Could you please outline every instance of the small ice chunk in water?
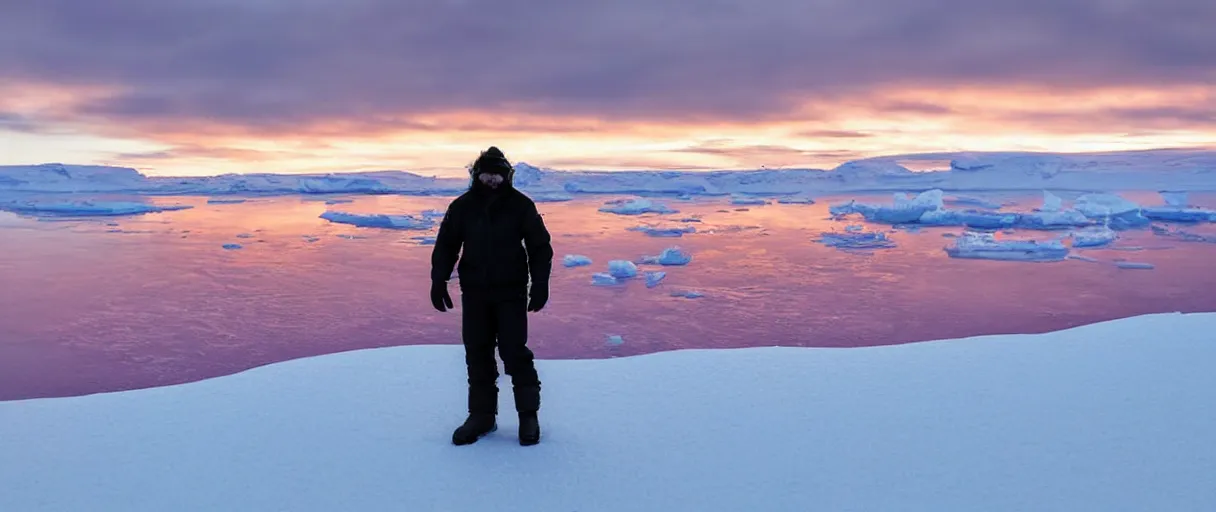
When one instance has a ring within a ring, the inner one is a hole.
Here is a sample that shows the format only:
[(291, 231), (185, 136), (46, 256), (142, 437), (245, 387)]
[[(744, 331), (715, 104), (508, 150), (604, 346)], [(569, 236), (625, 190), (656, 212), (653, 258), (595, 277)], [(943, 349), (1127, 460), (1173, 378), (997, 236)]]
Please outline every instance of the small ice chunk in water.
[(1017, 227), (1025, 229), (1048, 230), (1055, 230), (1092, 225), (1093, 221), (1081, 213), (1075, 210), (1063, 210), (1059, 211), (1042, 211), (1018, 215)]
[(790, 196), (779, 198), (777, 202), (780, 204), (802, 204), (806, 205), (815, 204), (814, 199), (806, 196)]
[(234, 243), (227, 243), (229, 244), (224, 244), (223, 243), (222, 248), (226, 250), (235, 250), (242, 249), (242, 245)]
[(662, 271), (648, 271), (644, 273), (647, 288), (653, 288), (659, 285), (664, 278), (666, 277), (667, 273)]
[(1191, 242), (1216, 243), (1216, 236), (1203, 235), (1186, 231), (1181, 229), (1172, 229), (1156, 226), (1151, 226), (1151, 230), (1155, 235), (1160, 236), (1174, 238), (1182, 241)]
[(608, 263), (608, 274), (617, 279), (622, 279), (636, 277), (638, 273), (638, 268), (633, 262), (626, 260), (613, 260)]
[(909, 199), (905, 193), (895, 193), (893, 205), (882, 205), (859, 203), (854, 200), (849, 202), (830, 206), (829, 211), (832, 215), (837, 217), (859, 212), (868, 221), (892, 224), (911, 223), (918, 222), (925, 212), (942, 209), (944, 207), (942, 190), (938, 189), (923, 192), (913, 199)]
[(864, 226), (860, 225), (848, 225), (845, 229), (846, 232), (852, 233), (856, 233), (864, 231)]
[(434, 245), (436, 242), (436, 236), (415, 236), (410, 238), (415, 241), (419, 245)]
[(1068, 248), (1059, 240), (1042, 241), (1030, 240), (996, 240), (995, 235), (990, 233), (967, 232), (955, 239), (955, 246), (944, 249), (950, 257), (957, 258), (982, 259), (1037, 262), (1058, 261), (1065, 259), (1068, 254)]
[(638, 231), (652, 237), (681, 237), (687, 233), (696, 233), (695, 227), (691, 226), (665, 227), (648, 226), (643, 225), (632, 227), (627, 229), (631, 231)]
[(353, 199), (329, 199), (325, 201), (324, 200), (324, 204), (329, 205), (345, 204), (349, 203), (353, 203)]
[(252, 234), (245, 233), (241, 233), (236, 235), (236, 238), (244, 239), (248, 239), (253, 238)]
[(1155, 268), (1155, 266), (1149, 263), (1141, 262), (1118, 261), (1114, 263), (1118, 268), (1125, 269), (1133, 269), (1150, 270)]
[(700, 292), (688, 290), (679, 290), (670, 292), (670, 296), (674, 297), (678, 297), (689, 298), (691, 299), (704, 297), (704, 294)]
[(623, 337), (619, 335), (608, 335), (606, 339), (606, 344), (610, 346), (621, 346), (624, 342)]
[(1114, 194), (1099, 193), (1101, 194), (1086, 194), (1079, 197), (1076, 201), (1074, 208), (1087, 217), (1099, 219), (1103, 219), (1108, 226), (1117, 229), (1122, 229), (1149, 225), (1150, 221), (1141, 214), (1141, 207), (1137, 204)]
[(691, 262), (692, 258), (691, 254), (684, 251), (678, 247), (670, 247), (665, 249), (657, 256), (644, 256), (640, 261), (645, 264), (655, 264), (667, 266), (679, 266), (686, 265)]
[(591, 258), (581, 255), (565, 255), (563, 258), (563, 265), (566, 267), (573, 267), (584, 266), (592, 264)]
[(1100, 262), (1095, 258), (1081, 255), (1071, 254), (1066, 258), (1070, 259), (1082, 261), (1086, 262), (1095, 263)]
[(639, 215), (647, 213), (658, 213), (662, 214), (677, 213), (677, 210), (672, 209), (663, 204), (650, 201), (646, 199), (638, 199), (619, 200), (609, 201), (597, 211), (607, 213), (611, 213), (621, 215)]
[(1115, 241), (1117, 237), (1116, 231), (1104, 226), (1101, 226), (1075, 231), (1069, 234), (1073, 247), (1098, 247), (1107, 245)]
[(243, 198), (212, 198), (207, 200), (207, 204), (219, 205), (240, 204), (245, 203), (247, 200)]
[(615, 285), (620, 282), (617, 278), (609, 273), (601, 272), (592, 274), (592, 285), (605, 286)]

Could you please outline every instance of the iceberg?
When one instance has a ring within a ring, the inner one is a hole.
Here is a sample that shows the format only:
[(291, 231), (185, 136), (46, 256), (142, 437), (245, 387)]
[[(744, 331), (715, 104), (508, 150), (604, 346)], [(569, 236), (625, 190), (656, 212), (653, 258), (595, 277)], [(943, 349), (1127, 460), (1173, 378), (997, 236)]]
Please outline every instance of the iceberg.
[(608, 262), (608, 274), (617, 279), (624, 279), (636, 277), (638, 273), (638, 268), (633, 262), (626, 260), (613, 260)]
[(1126, 229), (1150, 225), (1150, 220), (1142, 215), (1142, 210), (1139, 205), (1114, 194), (1086, 194), (1078, 197), (1073, 208), (1087, 217), (1101, 220), (1109, 227), (1116, 229)]
[(895, 243), (888, 238), (884, 232), (865, 232), (847, 231), (842, 233), (834, 232), (826, 232), (821, 234), (818, 242), (826, 246), (841, 249), (873, 249), (890, 248), (895, 247)]
[(609, 201), (598, 210), (601, 212), (622, 215), (639, 215), (647, 213), (670, 214), (679, 212), (676, 210), (672, 209), (661, 203), (657, 203), (646, 199), (635, 199)]
[(894, 194), (894, 203), (890, 205), (879, 205), (859, 203), (854, 200), (849, 202), (830, 206), (828, 211), (835, 217), (842, 217), (853, 213), (861, 214), (866, 220), (879, 223), (892, 224), (915, 223), (928, 211), (938, 210), (944, 207), (942, 190), (934, 189), (920, 193), (915, 199), (908, 199), (907, 195), (903, 193)]
[(992, 233), (967, 232), (956, 238), (954, 246), (944, 249), (951, 258), (982, 259), (1039, 262), (1061, 261), (1068, 256), (1068, 248), (1059, 240), (1042, 241), (1030, 240), (997, 240)]
[(1058, 212), (1063, 210), (1063, 203), (1060, 197), (1046, 190), (1043, 191), (1043, 205), (1037, 210), (1041, 212)]
[(87, 200), (75, 201), (19, 201), (0, 203), (0, 210), (8, 211), (19, 214), (38, 217), (82, 217), (138, 215), (188, 209), (193, 207), (189, 205), (157, 205), (139, 202)]
[(648, 288), (653, 288), (659, 285), (663, 279), (667, 276), (667, 273), (662, 271), (646, 271), (644, 275), (646, 286)]
[(358, 227), (409, 230), (429, 230), (435, 226), (435, 221), (428, 217), (417, 217), (409, 215), (396, 215), (374, 214), (369, 215), (357, 214), (334, 211), (327, 211), (320, 215), (320, 218), (336, 223), (348, 224)]
[(1189, 204), (1188, 192), (1183, 191), (1163, 191), (1159, 192), (1163, 199), (1165, 206), (1177, 208), (1186, 208)]
[(573, 267), (586, 266), (592, 264), (591, 258), (581, 255), (565, 255), (563, 258), (563, 266), (568, 268)]
[(678, 247), (665, 248), (658, 256), (645, 256), (640, 259), (643, 264), (654, 264), (666, 266), (681, 266), (689, 264), (692, 259), (692, 255), (684, 251)]
[(1078, 248), (1099, 247), (1108, 245), (1116, 240), (1117, 236), (1116, 231), (1104, 226), (1101, 226), (1075, 231), (1069, 234), (1074, 248)]

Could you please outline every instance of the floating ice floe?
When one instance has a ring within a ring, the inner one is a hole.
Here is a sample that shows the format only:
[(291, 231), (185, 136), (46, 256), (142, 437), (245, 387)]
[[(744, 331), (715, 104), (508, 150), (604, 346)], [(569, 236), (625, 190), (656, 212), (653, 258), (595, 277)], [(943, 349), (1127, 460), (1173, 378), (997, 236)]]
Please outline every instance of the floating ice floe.
[(763, 198), (750, 196), (742, 194), (731, 194), (730, 204), (734, 205), (768, 205), (768, 200)]
[(664, 227), (643, 225), (627, 228), (627, 230), (640, 232), (652, 237), (671, 238), (676, 238), (681, 237), (685, 234), (696, 233), (696, 228), (692, 226), (672, 226)]
[(815, 204), (815, 202), (813, 198), (806, 196), (789, 196), (785, 197), (778, 198), (777, 202), (780, 204), (800, 204), (804, 205)]
[(28, 201), (6, 202), (0, 203), (0, 210), (32, 216), (59, 217), (81, 217), (138, 215), (152, 213), (190, 209), (191, 205), (158, 205), (139, 202), (117, 201), (83, 200), (81, 201), (66, 201), (58, 202)]
[(1001, 213), (978, 210), (959, 210), (939, 209), (924, 212), (918, 222), (925, 225), (938, 226), (962, 226), (980, 229), (1001, 229), (1013, 227), (1019, 223), (1020, 215), (1016, 213)]
[(320, 218), (336, 223), (353, 225), (358, 227), (409, 230), (427, 230), (435, 227), (435, 221), (427, 217), (417, 217), (410, 215), (396, 215), (374, 214), (368, 215), (331, 211), (327, 211), (320, 215)]
[(866, 232), (856, 229), (861, 226), (848, 226), (844, 232), (823, 232), (817, 241), (826, 246), (841, 249), (878, 249), (895, 247), (895, 243), (887, 237), (886, 233), (880, 232)]
[(581, 255), (565, 255), (563, 258), (563, 266), (568, 267), (573, 267), (586, 266), (592, 264), (591, 258)]
[(635, 199), (614, 200), (606, 203), (598, 211), (606, 213), (611, 213), (621, 215), (639, 215), (647, 213), (656, 213), (663, 214), (678, 213), (678, 211), (670, 208), (664, 204), (655, 202), (645, 199)]
[(1113, 230), (1104, 226), (1099, 226), (1071, 232), (1069, 236), (1072, 240), (1072, 246), (1076, 248), (1099, 247), (1107, 245), (1114, 242), (1117, 238), (1117, 233)]
[(1040, 241), (1032, 240), (997, 240), (993, 233), (967, 232), (955, 239), (955, 245), (944, 249), (950, 257), (957, 258), (1041, 262), (1064, 260), (1068, 254), (1068, 248), (1059, 240)]
[(233, 243), (227, 243), (229, 244), (224, 244), (223, 243), (222, 248), (226, 250), (237, 250), (242, 249), (243, 246), (239, 244)]
[(673, 297), (680, 297), (693, 299), (698, 298), (704, 297), (703, 293), (697, 291), (687, 290), (675, 290), (677, 291), (672, 291), (669, 295)]
[(245, 203), (248, 199), (240, 198), (212, 198), (207, 200), (207, 204), (218, 205), (240, 204)]
[(415, 236), (410, 238), (412, 240), (419, 245), (434, 245), (436, 242), (436, 236)]
[(1092, 263), (1098, 263), (1099, 261), (1098, 259), (1087, 256), (1080, 255), (1074, 254), (1068, 254), (1067, 259), (1077, 260)]
[(659, 285), (663, 279), (667, 276), (667, 273), (663, 271), (646, 271), (644, 275), (646, 286), (648, 288), (653, 288)]
[(1125, 269), (1150, 270), (1156, 268), (1153, 264), (1142, 262), (1120, 261), (1116, 261), (1115, 264), (1118, 268)]
[(691, 262), (692, 258), (691, 254), (684, 251), (678, 247), (670, 247), (665, 249), (657, 256), (643, 256), (640, 261), (644, 264), (654, 264), (668, 266), (681, 266), (686, 265)]
[(1125, 229), (1150, 225), (1150, 220), (1143, 216), (1140, 205), (1114, 194), (1098, 193), (1100, 194), (1086, 194), (1077, 198), (1073, 205), (1073, 209), (1092, 219), (1097, 219), (1113, 229)]
[(605, 343), (610, 346), (621, 346), (624, 342), (623, 337), (619, 335), (607, 335)]
[(1043, 197), (1043, 205), (1036, 211), (1047, 212), (1058, 212), (1063, 210), (1063, 202), (1061, 198), (1049, 191), (1045, 190), (1042, 191)]
[(619, 284), (620, 280), (611, 274), (606, 272), (597, 272), (592, 275), (592, 284), (599, 286), (609, 286)]
[(324, 204), (329, 205), (346, 204), (355, 202), (351, 199), (336, 198), (338, 199), (328, 199), (324, 201)]
[(1000, 209), (1002, 206), (1001, 204), (992, 202), (982, 198), (971, 197), (967, 196), (954, 196), (942, 199), (945, 205), (971, 207), (990, 210)]
[(538, 203), (551, 202), (563, 202), (572, 200), (574, 198), (571, 194), (563, 192), (536, 192), (529, 195), (533, 201)]
[(1216, 236), (1207, 235), (1203, 235), (1186, 231), (1181, 229), (1172, 229), (1153, 225), (1151, 229), (1154, 234), (1158, 236), (1173, 238), (1182, 241), (1189, 242), (1216, 243)]

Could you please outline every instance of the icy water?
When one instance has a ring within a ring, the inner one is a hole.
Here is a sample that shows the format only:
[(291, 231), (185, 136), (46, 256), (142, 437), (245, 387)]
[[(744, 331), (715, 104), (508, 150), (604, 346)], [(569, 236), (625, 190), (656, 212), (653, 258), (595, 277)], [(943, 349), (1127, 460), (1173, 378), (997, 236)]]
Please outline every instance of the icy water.
[[(859, 347), (988, 334), (1041, 332), (1138, 314), (1173, 311), (1216, 311), (1216, 244), (1177, 242), (1142, 230), (1125, 232), (1113, 248), (1083, 251), (1100, 262), (1024, 263), (949, 259), (942, 249), (961, 228), (935, 228), (890, 234), (899, 247), (860, 255), (814, 243), (819, 232), (844, 229), (844, 223), (827, 220), (827, 204), (843, 198), (820, 198), (816, 205), (758, 205), (741, 212), (724, 200), (666, 201), (682, 211), (665, 219), (701, 216), (696, 233), (679, 238), (656, 238), (625, 229), (658, 218), (620, 216), (596, 212), (606, 197), (539, 205), (553, 234), (556, 256), (550, 304), (532, 319), (530, 344), (540, 358), (601, 358), (679, 349), (772, 346)], [(364, 348), (409, 344), (459, 343), (459, 312), (439, 313), (430, 308), (427, 292), (430, 248), (411, 238), (432, 233), (355, 228), (317, 218), (326, 209), (365, 213), (413, 213), (446, 206), (448, 199), (389, 196), (353, 196), (353, 203), (332, 205), (296, 197), (254, 199), (242, 204), (206, 204), (206, 198), (156, 198), (156, 202), (193, 204), (195, 209), (116, 219), (37, 221), (0, 213), (0, 400), (83, 394), (173, 384), (219, 376), (286, 359)], [(687, 267), (662, 267), (669, 275), (657, 288), (647, 288), (641, 279), (614, 287), (591, 286), (591, 273), (606, 270), (608, 260), (654, 255), (676, 244), (695, 256)], [(561, 256), (583, 254), (595, 261), (590, 267), (562, 268)], [(1121, 259), (1154, 264), (1155, 270), (1119, 269), (1112, 262)], [(697, 299), (670, 296), (680, 289), (705, 293)], [(1124, 195), (1154, 205), (1156, 194)], [(1194, 196), (1192, 201), (1212, 206), (1212, 197)], [(1186, 229), (1216, 235), (1211, 225)], [(605, 342), (610, 335), (622, 336), (620, 345)], [(1015, 198), (1037, 206), (1037, 197)]]

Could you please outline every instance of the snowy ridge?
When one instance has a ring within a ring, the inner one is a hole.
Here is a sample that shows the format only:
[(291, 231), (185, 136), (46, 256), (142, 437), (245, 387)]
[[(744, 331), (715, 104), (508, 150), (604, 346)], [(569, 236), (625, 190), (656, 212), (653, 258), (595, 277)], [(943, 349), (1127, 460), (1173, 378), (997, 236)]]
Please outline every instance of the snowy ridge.
[[(1159, 150), (1153, 151), (1081, 154), (1008, 153), (949, 153), (887, 156), (847, 162), (832, 170), (798, 169), (774, 170), (668, 171), (564, 171), (538, 168), (525, 163), (516, 164), (516, 182), (519, 188), (543, 200), (566, 200), (574, 194), (638, 194), (692, 196), (791, 196), (795, 201), (809, 193), (922, 189), (965, 190), (1079, 190), (1166, 189), (1174, 191), (1216, 190), (1216, 151)], [(388, 171), (298, 175), (270, 174), (234, 174), (205, 177), (147, 177), (130, 168), (47, 164), (32, 166), (0, 166), (0, 192), (124, 192), (155, 195), (269, 195), (351, 193), (368, 194), (455, 195), (467, 188), (468, 179), (426, 177), (402, 171)], [(950, 161), (949, 168), (931, 172), (913, 172), (899, 162)]]
[[(464, 362), (460, 346), (411, 346), (340, 353), (276, 364), (217, 379), (176, 386), (91, 396), (0, 403), (0, 510), (212, 511), (217, 510), (407, 510), (586, 511), (657, 510), (737, 511), (876, 510), (1216, 510), (1216, 442), (1216, 377), (1209, 362), (1216, 358), (1216, 313), (1146, 315), (1044, 334), (995, 336), (861, 349), (767, 348), (681, 351), (615, 359), (539, 361), (545, 385), (541, 445), (522, 449), (515, 440), (516, 419), (509, 412), (499, 416), (499, 431), (470, 447), (452, 447), (448, 437), (465, 413)], [(510, 393), (501, 393), (500, 410), (511, 411)]]

